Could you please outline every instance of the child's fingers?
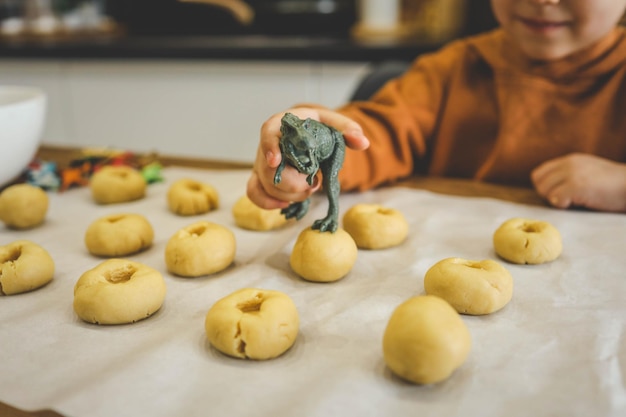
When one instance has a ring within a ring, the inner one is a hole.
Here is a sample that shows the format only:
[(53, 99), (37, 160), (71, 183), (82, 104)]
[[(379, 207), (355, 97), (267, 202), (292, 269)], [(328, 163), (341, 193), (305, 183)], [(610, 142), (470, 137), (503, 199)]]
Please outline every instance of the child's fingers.
[(260, 182), (257, 174), (253, 172), (248, 181), (246, 190), (248, 198), (255, 204), (260, 207), (268, 210), (287, 207), (290, 202), (275, 198), (268, 194)]
[(283, 114), (276, 114), (269, 118), (261, 127), (260, 138), (259, 151), (263, 156), (270, 167), (275, 168), (279, 165), (282, 157), (279, 146), (280, 130), (280, 120)]
[(558, 158), (556, 159), (549, 160), (541, 164), (531, 171), (531, 181), (536, 185), (539, 183), (544, 182), (548, 177), (553, 176), (555, 170), (557, 170), (560, 164), (560, 160)]
[(368, 139), (364, 136), (363, 132), (359, 128), (359, 130), (348, 131), (344, 131), (343, 135), (346, 141), (346, 145), (352, 149), (357, 150), (364, 150), (368, 148), (370, 143)]
[(566, 183), (562, 183), (550, 190), (547, 195), (545, 195), (546, 200), (554, 207), (564, 209), (569, 208), (572, 204), (572, 196), (570, 192), (569, 188)]
[(321, 187), (321, 182), (318, 176), (315, 177), (312, 186), (306, 182), (306, 176), (298, 172), (293, 167), (286, 167), (282, 173), (282, 178), (280, 183), (274, 184), (272, 179), (267, 176), (263, 177), (254, 169), (247, 183), (247, 195), (258, 206), (266, 209), (283, 208), (287, 206), (289, 202), (302, 201), (306, 199)]
[(571, 198), (567, 189), (567, 177), (563, 172), (561, 163), (557, 160), (551, 160), (541, 165), (531, 172), (531, 180), (538, 194), (545, 198), (551, 205), (561, 208), (568, 208), (571, 204)]
[(551, 192), (555, 188), (567, 180), (567, 170), (563, 163), (562, 159), (559, 158), (547, 161), (540, 165), (531, 172), (531, 180), (535, 188), (539, 193), (541, 195), (545, 196)]
[(306, 199), (309, 195), (320, 187), (319, 174), (314, 177), (312, 185), (309, 185), (307, 181), (307, 175), (299, 172), (291, 166), (287, 165), (281, 174), (281, 181), (277, 184), (272, 184), (270, 194), (277, 196), (280, 195), (280, 198), (288, 199), (290, 201), (300, 201)]

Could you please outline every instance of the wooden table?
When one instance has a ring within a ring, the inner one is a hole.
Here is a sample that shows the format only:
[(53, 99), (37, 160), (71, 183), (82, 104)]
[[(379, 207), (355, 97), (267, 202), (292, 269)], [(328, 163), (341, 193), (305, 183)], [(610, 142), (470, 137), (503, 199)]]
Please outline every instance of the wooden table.
[(0, 402), (0, 416), (5, 417), (63, 417), (62, 415), (54, 411), (50, 410), (40, 410), (31, 412), (18, 409), (7, 404)]

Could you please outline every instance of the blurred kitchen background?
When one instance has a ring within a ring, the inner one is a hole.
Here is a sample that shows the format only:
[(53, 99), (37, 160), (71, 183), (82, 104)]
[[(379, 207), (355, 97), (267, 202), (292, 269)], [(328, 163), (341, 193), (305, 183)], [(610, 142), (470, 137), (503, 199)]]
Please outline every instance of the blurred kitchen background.
[(456, 38), (489, 30), (496, 26), (487, 0), (0, 0), (0, 84), (34, 85), (43, 88), (49, 96), (46, 126), (42, 140), (45, 145), (77, 147), (91, 146), (122, 147), (132, 150), (248, 163), (254, 158), (260, 125), (270, 115), (300, 102), (316, 102), (333, 108), (348, 100), (365, 75), (377, 64), (392, 61), (409, 62), (419, 55), (436, 49)]
[(3, 37), (32, 35), (47, 36), (71, 35), (84, 36), (100, 33), (120, 35), (119, 29), (123, 29), (125, 35), (133, 36), (142, 35), (154, 36), (171, 35), (176, 36), (260, 34), (269, 35), (350, 37), (360, 18), (366, 19), (368, 14), (380, 23), (386, 18), (390, 25), (406, 27), (405, 35), (433, 36), (442, 38), (479, 32), (494, 26), (488, 1), (481, 0), (238, 0), (0, 0), (0, 30)]

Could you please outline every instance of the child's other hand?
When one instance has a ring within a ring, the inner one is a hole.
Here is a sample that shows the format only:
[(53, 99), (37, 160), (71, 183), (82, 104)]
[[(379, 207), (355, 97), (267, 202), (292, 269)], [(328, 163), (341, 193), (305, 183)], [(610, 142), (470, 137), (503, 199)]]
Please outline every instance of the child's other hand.
[(550, 160), (542, 164), (533, 170), (531, 174), (531, 179), (537, 192), (556, 208), (583, 207), (595, 210), (613, 212), (626, 212), (626, 165), (593, 155), (578, 153), (574, 153)]
[[(300, 173), (288, 164), (282, 173), (282, 181), (278, 184), (274, 184), (274, 174), (281, 160), (281, 154), (279, 146), (281, 119), (285, 112), (273, 115), (262, 126), (260, 134), (260, 141), (253, 167), (247, 186), (247, 196), (258, 206), (266, 209), (285, 208), (292, 202), (303, 201), (320, 188), (321, 182), (318, 177), (310, 186), (306, 181), (306, 175)], [(342, 132), (349, 147), (358, 150), (366, 149), (369, 145), (369, 141), (365, 137), (360, 126), (352, 120), (334, 111), (324, 108), (300, 107), (286, 110), (302, 119), (310, 118), (332, 126)]]

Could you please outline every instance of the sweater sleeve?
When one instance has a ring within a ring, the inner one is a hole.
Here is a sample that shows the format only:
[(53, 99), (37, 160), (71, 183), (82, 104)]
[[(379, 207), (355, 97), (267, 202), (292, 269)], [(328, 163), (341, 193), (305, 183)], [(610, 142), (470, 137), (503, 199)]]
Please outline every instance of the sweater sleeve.
[(438, 115), (445, 100), (447, 79), (460, 59), (464, 48), (461, 42), (456, 42), (437, 52), (423, 55), (415, 60), (408, 71), (400, 77), (388, 82), (368, 101), (349, 103), (337, 110), (359, 123), (370, 141), (370, 147), (364, 151), (347, 150), (343, 167), (339, 174), (342, 190), (346, 191), (357, 190), (362, 191), (393, 182), (406, 177), (419, 170), (420, 164), (426, 163), (428, 152), (428, 141), (437, 127)]

